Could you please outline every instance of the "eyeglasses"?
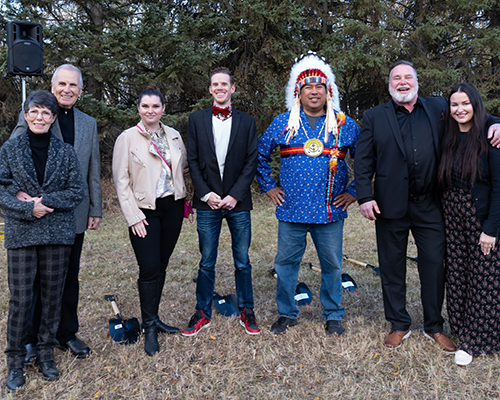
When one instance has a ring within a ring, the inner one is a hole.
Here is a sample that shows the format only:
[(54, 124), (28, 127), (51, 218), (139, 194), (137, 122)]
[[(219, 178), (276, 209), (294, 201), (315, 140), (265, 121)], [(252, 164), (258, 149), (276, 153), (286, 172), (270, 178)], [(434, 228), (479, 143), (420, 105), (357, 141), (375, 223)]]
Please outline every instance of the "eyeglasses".
[(52, 118), (53, 114), (50, 111), (46, 110), (40, 110), (42, 111), (35, 110), (31, 110), (26, 114), (28, 115), (30, 119), (35, 119), (39, 116), (37, 115), (41, 115), (44, 120), (48, 121)]

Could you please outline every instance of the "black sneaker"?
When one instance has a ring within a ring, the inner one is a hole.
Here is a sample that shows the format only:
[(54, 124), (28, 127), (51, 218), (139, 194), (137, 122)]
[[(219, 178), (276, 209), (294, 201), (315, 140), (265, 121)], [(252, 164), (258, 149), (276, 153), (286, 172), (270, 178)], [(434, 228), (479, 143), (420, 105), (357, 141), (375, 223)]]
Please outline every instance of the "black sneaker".
[(43, 375), (43, 379), (47, 381), (53, 381), (58, 379), (60, 375), (59, 371), (54, 361), (52, 359), (51, 361), (39, 362), (39, 370)]
[(342, 326), (342, 324), (340, 320), (327, 320), (325, 326), (326, 334), (330, 336), (336, 334), (341, 337), (344, 333), (344, 330)]
[(8, 373), (7, 386), (8, 391), (11, 392), (15, 391), (21, 387), (25, 384), (25, 380), (23, 370), (23, 368), (18, 368), (14, 369), (9, 369)]
[(197, 312), (193, 315), (188, 324), (188, 326), (180, 333), (184, 336), (195, 336), (202, 329), (210, 326), (211, 320), (206, 318), (202, 310), (197, 310)]
[(285, 332), (288, 326), (295, 326), (298, 324), (298, 320), (296, 319), (285, 317), (279, 317), (279, 318), (271, 327), (270, 331), (275, 334), (280, 334)]
[(240, 320), (240, 324), (245, 327), (245, 330), (247, 334), (252, 335), (259, 335), (260, 333), (260, 329), (257, 324), (256, 322), (255, 315), (252, 309), (244, 308), (243, 312), (241, 314)]

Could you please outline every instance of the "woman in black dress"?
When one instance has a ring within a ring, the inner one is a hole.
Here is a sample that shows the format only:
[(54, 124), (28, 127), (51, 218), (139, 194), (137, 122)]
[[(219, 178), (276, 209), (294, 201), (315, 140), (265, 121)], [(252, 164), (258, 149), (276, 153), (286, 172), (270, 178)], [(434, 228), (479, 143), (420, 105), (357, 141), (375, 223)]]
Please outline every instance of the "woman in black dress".
[(447, 250), (447, 307), (451, 333), (459, 339), (460, 345), (455, 355), (456, 365), (469, 365), (475, 356), (500, 352), (500, 257), (497, 242), (500, 226), (500, 149), (492, 147), (487, 139), (487, 131), (485, 125), (487, 117), (482, 99), (477, 89), (467, 83), (461, 83), (453, 88), (450, 94), (446, 124), (446, 131), (443, 140), (443, 152), (439, 170), (439, 179), (444, 191), (444, 207)]

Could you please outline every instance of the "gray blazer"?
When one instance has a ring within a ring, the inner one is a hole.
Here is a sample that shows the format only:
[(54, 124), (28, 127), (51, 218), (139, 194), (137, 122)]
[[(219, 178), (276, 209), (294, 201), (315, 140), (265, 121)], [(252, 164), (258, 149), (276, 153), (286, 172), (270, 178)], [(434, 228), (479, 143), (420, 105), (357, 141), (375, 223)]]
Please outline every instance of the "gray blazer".
[[(100, 162), (99, 145), (96, 120), (88, 115), (74, 108), (75, 135), (74, 142), (74, 149), (76, 153), (84, 183), (84, 197), (81, 203), (74, 211), (76, 220), (76, 234), (82, 233), (86, 230), (89, 217), (102, 217), (102, 193), (100, 175)], [(18, 137), (28, 129), (28, 125), (25, 120), (23, 111), (21, 111), (18, 123), (12, 133), (10, 138)], [(63, 138), (57, 118), (51, 128), (52, 134), (57, 138), (63, 141)]]

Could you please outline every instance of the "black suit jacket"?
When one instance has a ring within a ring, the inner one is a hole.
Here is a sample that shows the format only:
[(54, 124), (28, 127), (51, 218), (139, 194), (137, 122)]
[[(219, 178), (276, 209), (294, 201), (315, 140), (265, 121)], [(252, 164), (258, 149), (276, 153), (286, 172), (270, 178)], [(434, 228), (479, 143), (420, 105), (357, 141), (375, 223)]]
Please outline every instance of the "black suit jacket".
[[(363, 126), (358, 141), (354, 166), (356, 191), (359, 205), (371, 200), (376, 200), (381, 212), (381, 217), (392, 219), (403, 217), (407, 210), (409, 191), (408, 167), (402, 137), (397, 120), (392, 100), (388, 102), (363, 112)], [(431, 126), (436, 156), (440, 158), (441, 150), (441, 143), (444, 132), (444, 118), (447, 107), (447, 99), (443, 97), (420, 97), (424, 109), (428, 117)], [(374, 190), (372, 190), (372, 177), (375, 172)]]
[(187, 141), (187, 155), (190, 173), (195, 190), (195, 196), (193, 200), (193, 206), (198, 209), (211, 209), (207, 204), (199, 199), (211, 191), (223, 198), (229, 195), (239, 200), (233, 211), (247, 211), (252, 209), (250, 186), (256, 173), (258, 152), (257, 137), (257, 132), (254, 118), (247, 114), (233, 108), (230, 138), (225, 163), (223, 180), (221, 177), (215, 149), (212, 122), (212, 107), (192, 113), (189, 117)]
[[(472, 196), (476, 210), (477, 215), (482, 226), (482, 229), (487, 235), (498, 238), (500, 235), (500, 149), (494, 148), (490, 144), (488, 153), (481, 156), (480, 173), (480, 179), (476, 180), (472, 188)], [(485, 136), (487, 133), (487, 129), (485, 129)]]

